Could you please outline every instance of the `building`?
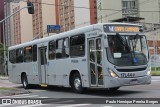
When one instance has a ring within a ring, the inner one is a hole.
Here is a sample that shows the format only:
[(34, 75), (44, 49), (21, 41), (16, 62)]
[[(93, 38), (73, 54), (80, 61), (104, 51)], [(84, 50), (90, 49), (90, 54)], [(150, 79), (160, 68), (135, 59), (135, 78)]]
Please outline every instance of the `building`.
[(158, 0), (97, 0), (97, 10), (98, 22), (110, 22), (112, 20), (117, 19), (128, 16), (137, 17), (141, 17), (145, 19), (144, 21), (147, 23), (160, 23), (160, 1)]
[[(29, 14), (27, 9), (24, 9), (18, 13), (14, 15), (10, 22), (11, 28), (11, 34), (13, 34), (13, 38), (10, 39), (13, 40), (14, 40), (12, 45), (14, 45), (29, 41), (34, 40), (32, 39), (42, 38), (46, 36), (52, 35), (52, 33), (48, 34), (47, 31), (47, 25), (54, 25), (56, 24), (55, 9), (55, 5), (54, 7), (55, 2), (52, 0), (30, 0), (34, 5), (35, 12), (33, 15)], [(10, 3), (11, 6), (10, 13), (13, 13), (22, 8), (27, 6), (27, 2), (25, 1), (21, 1), (21, 0), (17, 3)]]
[[(14, 45), (14, 41), (13, 28), (13, 17), (8, 18), (5, 22), (5, 42), (7, 46), (11, 46)], [(17, 4), (17, 2), (18, 4), (20, 0), (4, 0), (4, 5), (5, 3), (4, 8), (5, 17), (6, 17), (12, 14), (10, 13), (13, 13), (13, 6)]]
[(109, 22), (114, 19), (121, 18), (122, 18), (122, 10), (121, 12), (122, 8), (122, 0), (97, 0), (97, 22), (100, 23), (105, 22)]
[[(3, 20), (4, 18), (4, 0), (0, 0), (0, 20)], [(0, 24), (0, 43), (3, 43), (3, 26), (4, 25)]]
[[(145, 28), (151, 55), (152, 54), (160, 54), (160, 33), (160, 29), (159, 31), (160, 25), (160, 0), (97, 0), (97, 20), (99, 23), (102, 22), (107, 23), (105, 22), (110, 22), (117, 19), (122, 19), (129, 16), (132, 17), (142, 18), (145, 19), (138, 22), (134, 22), (134, 23), (138, 23), (143, 25)], [(152, 30), (154, 27), (157, 28), (155, 31)], [(128, 21), (129, 23), (129, 20)]]
[(61, 30), (62, 32), (70, 30), (76, 28), (88, 25), (97, 23), (97, 15), (96, 11), (97, 13), (96, 6), (96, 0), (55, 0), (56, 6), (56, 24), (60, 25), (61, 26)]
[[(32, 20), (32, 15), (28, 14), (28, 13), (27, 9), (23, 9), (23, 10), (19, 12), (13, 16), (13, 27), (14, 41), (14, 45), (29, 41), (31, 41), (33, 39)], [(21, 1), (18, 3), (12, 4), (13, 13), (24, 7), (26, 7), (26, 2)]]
[(29, 0), (33, 2), (35, 8), (35, 12), (32, 16), (32, 20), (33, 34), (33, 39), (37, 38), (41, 38), (49, 35), (53, 35), (52, 34), (48, 34), (47, 31), (47, 25), (56, 25), (55, 7), (55, 1), (53, 0)]

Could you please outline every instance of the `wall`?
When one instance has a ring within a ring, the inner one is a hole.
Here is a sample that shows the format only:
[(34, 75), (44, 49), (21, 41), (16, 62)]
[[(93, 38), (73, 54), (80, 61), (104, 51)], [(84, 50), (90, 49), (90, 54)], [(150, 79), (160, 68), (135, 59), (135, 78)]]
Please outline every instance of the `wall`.
[[(89, 9), (81, 8), (74, 8), (74, 13), (75, 11), (74, 15), (75, 13), (75, 28), (77, 28), (85, 26), (90, 25), (90, 10)], [(74, 6), (77, 7), (84, 7), (89, 8), (90, 7), (89, 0), (74, 0)]]
[[(160, 15), (159, 12), (155, 12), (160, 10), (159, 7), (159, 0), (149, 0), (147, 3), (146, 0), (139, 0), (139, 12), (140, 10), (139, 15), (140, 17), (145, 18), (145, 22), (148, 23), (160, 23), (159, 19), (160, 21), (159, 17), (160, 19)], [(154, 12), (142, 12), (144, 11), (156, 11)]]
[[(46, 33), (48, 32), (46, 32), (47, 28), (47, 25), (56, 25), (56, 15), (55, 17), (56, 14), (55, 9), (55, 5), (42, 5), (42, 21), (43, 27), (42, 27), (44, 32), (44, 36), (48, 36), (47, 35)], [(54, 4), (55, 4), (55, 0), (42, 0), (43, 3)]]
[[(121, 0), (97, 0), (97, 6), (99, 6), (99, 9), (97, 8), (98, 21), (99, 23), (104, 22), (104, 23), (109, 22), (112, 20), (122, 18), (122, 11), (113, 11), (116, 10), (122, 10), (122, 4)], [(103, 10), (104, 9), (109, 9), (107, 10)], [(102, 15), (102, 18), (99, 16)], [(100, 10), (100, 6), (101, 8), (102, 10)], [(100, 5), (101, 2), (101, 7)]]
[[(28, 14), (28, 10), (26, 9), (25, 9), (21, 11), (20, 14), (20, 22), (21, 26), (20, 24), (21, 28), (21, 43), (33, 40), (33, 34), (32, 19), (32, 15), (30, 14)], [(20, 3), (20, 8), (25, 7), (26, 6), (26, 2), (20, 2), (19, 5)]]

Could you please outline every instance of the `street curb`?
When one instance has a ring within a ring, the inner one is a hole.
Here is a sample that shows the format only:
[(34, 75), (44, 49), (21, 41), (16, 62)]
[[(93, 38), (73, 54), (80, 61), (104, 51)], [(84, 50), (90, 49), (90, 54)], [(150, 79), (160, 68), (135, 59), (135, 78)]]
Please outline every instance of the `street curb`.
[(10, 96), (14, 95), (27, 94), (31, 93), (31, 91), (23, 90), (18, 90), (20, 89), (16, 90), (1, 90), (0, 93), (0, 97)]
[(6, 76), (0, 76), (0, 79), (3, 80), (8, 80), (8, 77)]

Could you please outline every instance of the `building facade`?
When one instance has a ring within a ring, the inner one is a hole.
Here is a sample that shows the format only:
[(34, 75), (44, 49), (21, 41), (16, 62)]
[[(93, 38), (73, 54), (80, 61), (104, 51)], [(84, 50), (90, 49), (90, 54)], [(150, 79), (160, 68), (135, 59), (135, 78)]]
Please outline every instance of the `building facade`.
[(96, 0), (55, 0), (56, 6), (55, 4), (56, 8), (55, 6), (56, 14), (56, 24), (60, 25), (61, 27), (61, 32), (67, 31), (72, 29), (88, 25), (97, 23), (97, 15), (96, 4)]
[[(14, 41), (13, 28), (13, 17), (11, 17), (5, 21), (5, 42), (7, 46), (11, 46), (14, 45)], [(10, 13), (13, 13), (13, 6), (20, 2), (22, 0), (4, 0), (4, 5), (5, 3), (4, 8), (5, 17), (6, 17), (12, 14)]]
[(128, 16), (137, 17), (141, 17), (145, 19), (144, 21), (147, 23), (160, 23), (160, 1), (158, 0), (97, 0), (97, 10), (98, 22), (110, 22), (112, 20), (117, 19)]
[[(28, 14), (28, 13), (27, 9), (23, 9), (23, 10), (19, 12), (13, 16), (13, 31), (14, 37), (13, 35), (14, 41), (14, 45), (15, 45), (25, 42), (33, 40), (33, 34), (32, 19), (32, 15)], [(26, 7), (26, 2), (20, 1), (21, 2), (12, 5), (13, 13), (24, 7)]]
[[(99, 23), (103, 22), (104, 23), (111, 22), (111, 21), (125, 17), (131, 16), (132, 17), (137, 17), (144, 18), (144, 20), (138, 22), (138, 25), (139, 24), (143, 25), (145, 28), (151, 55), (152, 54), (160, 54), (160, 29), (159, 31), (160, 27), (160, 0), (97, 0), (97, 20)], [(152, 30), (155, 26), (156, 30)], [(137, 23), (137, 22), (133, 22), (136, 23)]]
[[(47, 25), (54, 25), (56, 24), (55, 9), (55, 5), (54, 7), (55, 2), (52, 0), (31, 0), (29, 1), (33, 2), (35, 11), (33, 15), (29, 14), (27, 9), (24, 9), (18, 13), (13, 16), (13, 18), (10, 23), (11, 24), (13, 25), (11, 29), (13, 29), (11, 34), (13, 34), (13, 36), (12, 40), (14, 40), (14, 44), (11, 45), (14, 45), (22, 43), (33, 40), (33, 39), (42, 38), (46, 36), (53, 35), (50, 33), (49, 35), (47, 32)], [(12, 11), (11, 13), (15, 12), (20, 9), (27, 6), (27, 2), (23, 1), (20, 1), (20, 2), (12, 4)]]
[[(4, 0), (0, 0), (0, 20), (3, 20), (4, 18)], [(0, 24), (0, 43), (3, 43), (3, 24)]]

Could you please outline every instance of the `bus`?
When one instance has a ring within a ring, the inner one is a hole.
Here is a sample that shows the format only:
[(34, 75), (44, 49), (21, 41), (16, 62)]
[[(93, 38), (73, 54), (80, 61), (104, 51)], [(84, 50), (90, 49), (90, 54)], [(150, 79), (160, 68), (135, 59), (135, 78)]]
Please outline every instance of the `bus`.
[(43, 86), (54, 86), (71, 87), (74, 91), (78, 93), (82, 93), (85, 88), (102, 88), (107, 89), (113, 91), (117, 90), (122, 86), (145, 85), (151, 83), (151, 71), (149, 51), (145, 34), (142, 26), (141, 25), (125, 23), (101, 23), (97, 24), (91, 25), (84, 27), (75, 29), (62, 33), (57, 34), (28, 42), (13, 46), (9, 47), (8, 57), (8, 65), (9, 81), (16, 83), (22, 84), (25, 89), (29, 88), (30, 85), (37, 84)]

